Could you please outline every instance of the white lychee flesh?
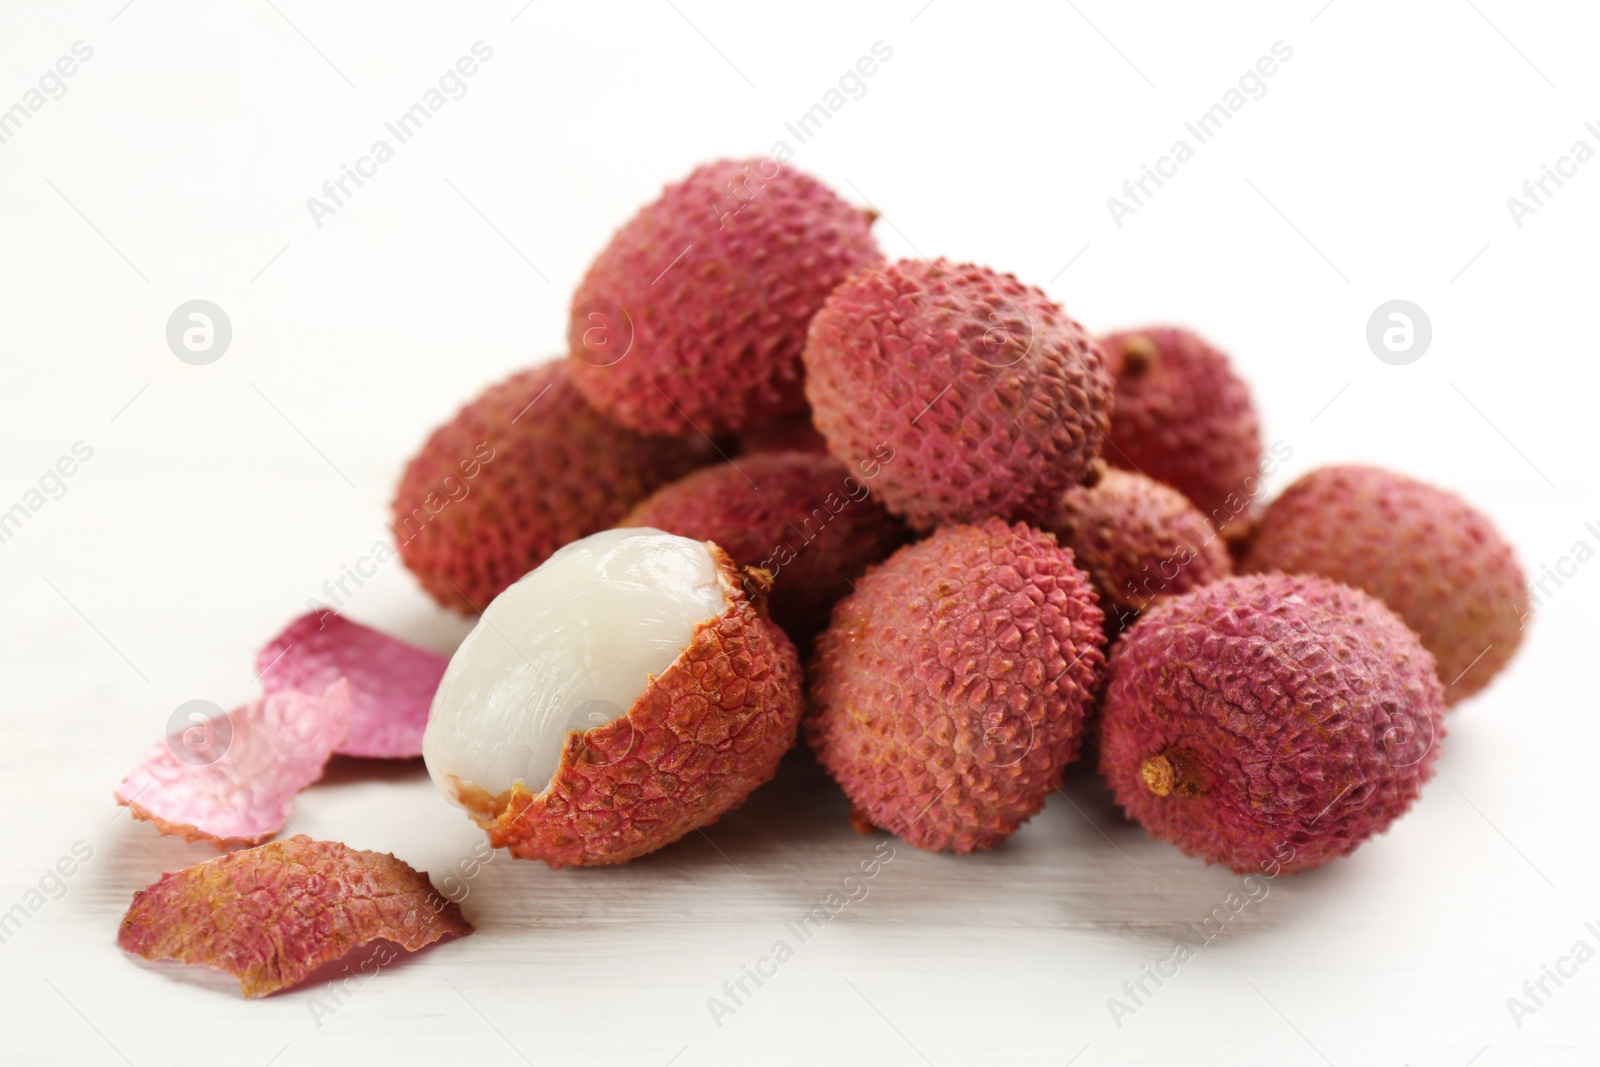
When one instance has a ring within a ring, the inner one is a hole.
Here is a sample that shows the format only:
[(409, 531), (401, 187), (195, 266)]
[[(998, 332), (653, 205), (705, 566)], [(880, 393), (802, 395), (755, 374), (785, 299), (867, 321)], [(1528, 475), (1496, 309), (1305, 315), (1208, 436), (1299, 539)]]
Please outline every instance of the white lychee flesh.
[(604, 531), (568, 544), (493, 600), (452, 658), (434, 698), (423, 742), (423, 757), (436, 786), (455, 803), (472, 787), (497, 797), (519, 783), (531, 794), (541, 794), (558, 770), (567, 735), (600, 726), (626, 714), (650, 683), (688, 647), (696, 629), (728, 611), (732, 586), (711, 545), (646, 527)]

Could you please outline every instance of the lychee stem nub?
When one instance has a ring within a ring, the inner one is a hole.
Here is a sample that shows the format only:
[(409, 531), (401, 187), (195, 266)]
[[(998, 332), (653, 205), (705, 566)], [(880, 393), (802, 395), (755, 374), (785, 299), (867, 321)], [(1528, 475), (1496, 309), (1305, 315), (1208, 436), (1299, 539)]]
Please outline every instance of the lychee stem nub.
[(1158, 796), (1166, 796), (1171, 793), (1176, 783), (1176, 770), (1166, 756), (1160, 754), (1146, 758), (1141, 765), (1141, 775), (1147, 787)]
[(1153, 368), (1160, 356), (1160, 351), (1154, 340), (1142, 333), (1128, 338), (1123, 344), (1123, 360), (1121, 373), (1124, 378), (1139, 378)]

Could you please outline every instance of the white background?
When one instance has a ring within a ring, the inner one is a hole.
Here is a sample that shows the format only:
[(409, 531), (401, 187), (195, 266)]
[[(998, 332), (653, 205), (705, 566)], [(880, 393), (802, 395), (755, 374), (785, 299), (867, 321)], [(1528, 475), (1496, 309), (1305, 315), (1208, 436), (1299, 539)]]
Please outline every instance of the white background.
[[(801, 763), (708, 833), (621, 868), (556, 872), (499, 855), (467, 884), (474, 935), (387, 969), (317, 1020), (315, 987), (244, 1003), (229, 978), (125, 958), (113, 936), (134, 890), (214, 853), (116, 815), (110, 792), (184, 700), (234, 705), (254, 695), (253, 651), (379, 539), (399, 467), (428, 431), (486, 384), (561, 349), (569, 291), (616, 225), (701, 160), (791, 144), (795, 164), (884, 213), (876, 231), (888, 253), (973, 259), (1043, 286), (1095, 330), (1165, 319), (1197, 327), (1231, 351), (1253, 386), (1268, 434), (1294, 451), (1272, 488), (1325, 461), (1376, 460), (1465, 493), (1497, 519), (1535, 577), (1583, 541), (1600, 548), (1594, 453), (1597, 160), (1516, 227), (1505, 202), (1600, 119), (1596, 13), (1582, 5), (1344, 0), (1215, 5), (926, 3), (766, 5), (656, 0), (632, 4), (196, 2), (37, 2), (0, 8), (0, 107), (10, 106), (80, 39), (94, 56), (0, 151), (0, 510), (16, 502), (80, 439), (94, 455), (0, 550), (2, 911), (80, 840), (94, 856), (0, 951), (0, 1059), (21, 1064), (667, 1063), (1515, 1064), (1600, 1062), (1600, 961), (1586, 964), (1518, 1027), (1506, 1002), (1600, 923), (1594, 645), (1600, 564), (1586, 563), (1546, 600), (1515, 663), (1487, 693), (1453, 710), (1439, 771), (1414, 813), (1349, 859), (1277, 883), (1119, 1027), (1106, 1002), (1240, 883), (1127, 825), (1084, 774), (1004, 847), (973, 858), (922, 854), (903, 846), (854, 902), (718, 1027), (706, 1005), (873, 850), (847, 827), (837, 790)], [(296, 830), (395, 853), (440, 879), (473, 850), (478, 831), (434, 794), (419, 764), (373, 771), (344, 763), (296, 802)], [(305, 204), (481, 38), (495, 54), (427, 127), (319, 229)], [(1147, 205), (1116, 227), (1105, 203), (1281, 39), (1294, 57)], [(345, 607), (353, 617), (447, 652), (463, 632), (392, 562)], [(233, 346), (209, 367), (180, 363), (163, 340), (172, 309), (194, 297), (217, 301), (233, 320)], [(1432, 348), (1408, 367), (1380, 363), (1363, 340), (1368, 314), (1393, 297), (1418, 302), (1433, 320)], [(893, 56), (808, 144), (784, 130), (880, 39)]]

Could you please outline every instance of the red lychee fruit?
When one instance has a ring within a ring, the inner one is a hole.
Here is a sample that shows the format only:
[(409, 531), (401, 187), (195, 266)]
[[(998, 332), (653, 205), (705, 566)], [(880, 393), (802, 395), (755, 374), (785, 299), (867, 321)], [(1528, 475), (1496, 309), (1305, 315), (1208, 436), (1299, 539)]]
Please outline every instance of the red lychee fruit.
[(1259, 493), (1263, 452), (1258, 419), (1247, 385), (1235, 373), (1227, 356), (1190, 331), (1163, 327), (1107, 334), (1099, 340), (1116, 382), (1116, 395), (1105, 457), (1111, 465), (1136, 471), (1181, 491), (1220, 529), (1248, 515)]
[(883, 467), (875, 485), (888, 507), (919, 530), (991, 518), (1038, 522), (1048, 517), (1065, 488), (1084, 479), (1108, 425), (1112, 386), (1099, 352), (1085, 331), (1039, 290), (985, 268), (939, 261), (906, 261), (862, 270), (837, 287), (812, 322), (804, 357), (814, 421), (835, 456), (850, 465), (877, 460)]
[(882, 259), (869, 230), (873, 214), (847, 204), (817, 179), (769, 159), (704, 164), (625, 224), (591, 265), (574, 296), (568, 337), (575, 385), (596, 408), (623, 425), (648, 433), (731, 432), (803, 408), (801, 353), (808, 322), (834, 287), (854, 270)]
[(651, 527), (694, 539), (713, 541), (739, 565), (766, 570), (772, 586), (768, 601), (772, 617), (796, 641), (803, 644), (826, 624), (832, 605), (851, 590), (851, 582), (871, 564), (881, 560), (906, 540), (906, 529), (871, 496), (871, 481), (830, 457), (803, 453), (770, 453), (705, 468), (658, 490), (632, 509), (618, 525)]
[(433, 434), (404, 470), (393, 504), (393, 529), (401, 558), (423, 586), (439, 603), (465, 613), (481, 611), (495, 596), (569, 542), (613, 525), (631, 506), (656, 489), (717, 457), (703, 438), (646, 437), (613, 425), (593, 410), (574, 389), (566, 361), (537, 365), (489, 388)]
[(1054, 515), (1043, 525), (1074, 553), (1075, 561), (1091, 576), (1102, 607), (1118, 633), (1140, 612), (1162, 597), (1180, 594), (1232, 573), (1232, 563), (1224, 540), (1192, 503), (1178, 491), (1135, 473), (1109, 468), (1094, 486), (1073, 486), (1066, 491)]
[(1384, 601), (1415, 631), (1437, 660), (1448, 703), (1453, 703), (1484, 688), (1512, 657), (1521, 642), (1523, 621), (1530, 611), (1526, 580), (1514, 551), (1489, 518), (1456, 495), (1396, 473), (1364, 466), (1337, 466), (1315, 470), (1301, 477), (1274, 500), (1255, 525), (1240, 569), (1246, 572), (1278, 571), (1319, 575), (1363, 590)]
[(966, 852), (994, 846), (1038, 811), (1076, 753), (1103, 662), (1103, 618), (1087, 578), (1050, 534), (991, 519), (978, 526), (943, 528), (924, 541), (901, 549), (858, 582), (856, 591), (836, 605), (830, 626), (819, 636), (811, 674), (812, 707), (805, 722), (807, 738), (820, 763), (842, 787), (862, 822), (888, 829), (921, 849)]
[(1155, 605), (1123, 636), (1112, 653), (1099, 728), (1100, 769), (1124, 810), (1154, 835), (1210, 862), (1269, 876), (1311, 868), (1354, 849), (1409, 809), (1432, 772), (1442, 735), (1444, 704), (1433, 658), (1397, 615), (1368, 594), (1313, 576), (1268, 575), (1225, 578)]

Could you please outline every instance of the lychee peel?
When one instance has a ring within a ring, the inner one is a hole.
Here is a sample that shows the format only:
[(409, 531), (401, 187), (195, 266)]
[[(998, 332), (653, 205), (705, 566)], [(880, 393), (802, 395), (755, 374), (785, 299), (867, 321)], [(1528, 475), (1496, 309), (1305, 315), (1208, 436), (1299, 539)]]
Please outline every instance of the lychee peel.
[(869, 228), (874, 215), (848, 204), (815, 178), (772, 160), (719, 161), (699, 167), (622, 227), (592, 264), (574, 295), (568, 338), (575, 383), (592, 404), (613, 420), (642, 432), (669, 433), (734, 431), (803, 408), (801, 355), (807, 324), (834, 286), (857, 269), (882, 259)]
[(792, 644), (759, 606), (759, 581), (749, 583), (718, 547), (653, 530), (604, 531), (564, 549), (498, 599), (453, 659), (431, 713), (423, 754), (437, 786), (487, 830), (491, 845), (554, 867), (619, 863), (655, 850), (720, 817), (776, 772), (780, 758), (795, 740), (802, 705), (799, 663)]
[(1087, 578), (1050, 534), (992, 519), (981, 525), (941, 529), (926, 541), (903, 548), (860, 580), (857, 591), (836, 605), (830, 627), (819, 636), (811, 676), (812, 707), (805, 724), (807, 738), (820, 763), (840, 785), (856, 810), (855, 819), (892, 831), (919, 848), (965, 852), (994, 846), (1037, 812), (1077, 750), (1103, 662), (1103, 619)]
[(1483, 689), (1510, 660), (1521, 642), (1523, 621), (1530, 611), (1526, 579), (1514, 551), (1489, 518), (1455, 494), (1393, 472), (1362, 466), (1335, 466), (1310, 472), (1288, 487), (1268, 508), (1255, 526), (1240, 570), (1250, 572), (1276, 571), (1315, 574), (1362, 589), (1385, 602), (1413, 629), (1436, 658), (1449, 704)]
[(1173, 489), (1132, 472), (1108, 468), (1094, 486), (1070, 486), (1046, 527), (1073, 551), (1076, 562), (1089, 573), (1107, 616), (1116, 616), (1124, 623), (1162, 597), (1180, 594), (1232, 573), (1232, 563), (1225, 541), (1186, 496)]
[(1100, 769), (1120, 805), (1152, 834), (1210, 862), (1267, 875), (1304, 870), (1350, 852), (1408, 810), (1431, 775), (1443, 733), (1443, 697), (1433, 658), (1394, 612), (1366, 594), (1319, 577), (1275, 575), (1226, 578), (1156, 605), (1120, 640), (1111, 657), (1099, 731)]
[(704, 439), (643, 436), (610, 423), (590, 407), (573, 387), (568, 363), (560, 361), (537, 366), (489, 388), (433, 434), (404, 470), (393, 504), (393, 531), (402, 560), (437, 602), (464, 613), (479, 612), (502, 591), (565, 544), (614, 524), (631, 506), (656, 489), (717, 457)]
[(1237, 520), (1247, 519), (1259, 491), (1263, 454), (1259, 420), (1247, 385), (1235, 372), (1227, 355), (1190, 331), (1166, 326), (1109, 334), (1098, 340), (1116, 381), (1116, 393), (1105, 457), (1111, 465), (1136, 471), (1181, 491), (1220, 529)]
[(857, 475), (830, 456), (791, 452), (760, 454), (700, 470), (660, 489), (632, 509), (619, 525), (652, 527), (695, 539), (713, 541), (739, 565), (764, 568), (773, 586), (767, 602), (773, 619), (795, 640), (802, 643), (826, 624), (832, 605), (851, 590), (851, 580), (905, 542), (906, 530), (870, 495), (871, 480)]
[(887, 444), (893, 453), (875, 484), (887, 507), (921, 530), (990, 518), (1038, 522), (1047, 518), (1064, 488), (1083, 479), (1108, 427), (1112, 382), (1088, 334), (1039, 290), (985, 268), (939, 261), (906, 261), (862, 270), (837, 287), (812, 322), (805, 352), (806, 391), (816, 425), (836, 457), (851, 466), (869, 460)]

